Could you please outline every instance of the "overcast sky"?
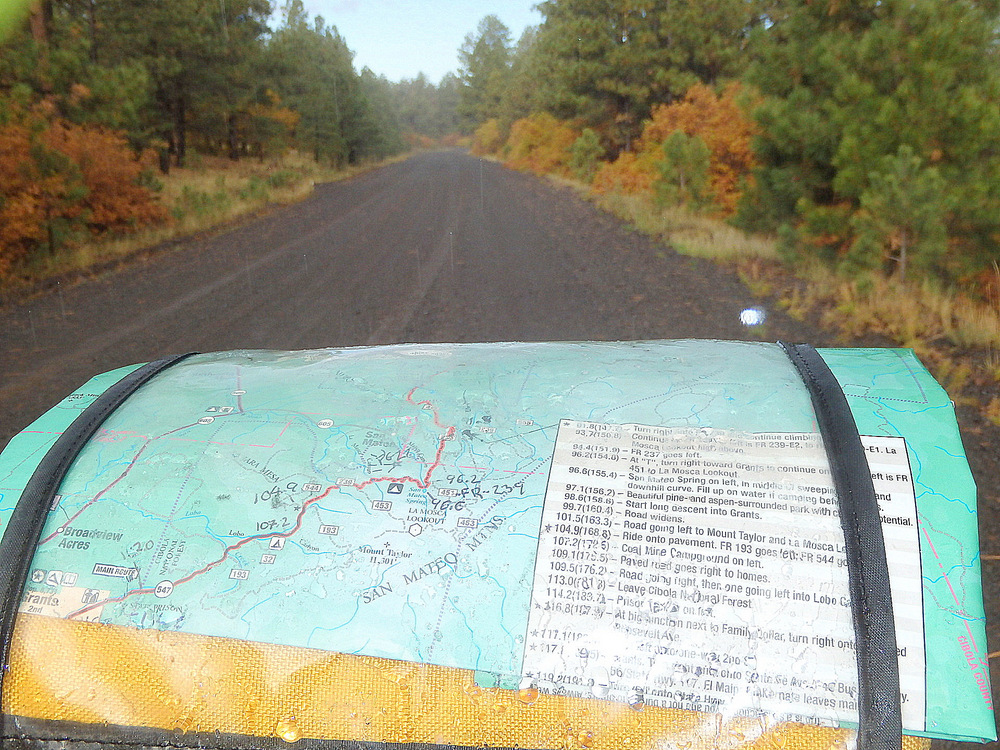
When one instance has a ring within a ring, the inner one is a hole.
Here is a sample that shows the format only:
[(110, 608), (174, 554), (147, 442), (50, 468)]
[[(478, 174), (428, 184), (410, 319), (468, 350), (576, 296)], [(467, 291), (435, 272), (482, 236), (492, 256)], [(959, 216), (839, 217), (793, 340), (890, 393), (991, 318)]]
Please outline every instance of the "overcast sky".
[(467, 34), (474, 31), (479, 21), (488, 14), (495, 14), (510, 28), (513, 42), (517, 41), (526, 26), (540, 23), (541, 15), (532, 8), (538, 0), (402, 0), (302, 0), (310, 15), (322, 15), (327, 23), (335, 26), (355, 54), (355, 68), (359, 71), (366, 66), (392, 80), (415, 77), (420, 71), (436, 84), (445, 73), (457, 70), (457, 51)]

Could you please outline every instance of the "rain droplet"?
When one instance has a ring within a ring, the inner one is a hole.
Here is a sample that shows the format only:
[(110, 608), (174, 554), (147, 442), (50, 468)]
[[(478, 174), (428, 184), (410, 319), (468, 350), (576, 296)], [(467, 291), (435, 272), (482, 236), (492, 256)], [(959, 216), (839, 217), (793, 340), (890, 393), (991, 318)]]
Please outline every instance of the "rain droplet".
[(747, 327), (752, 327), (761, 325), (766, 321), (767, 315), (763, 309), (758, 307), (750, 307), (741, 311), (739, 318), (741, 323)]
[(593, 672), (593, 683), (591, 691), (595, 698), (603, 698), (607, 696), (610, 690), (610, 677), (607, 669), (598, 666)]
[(464, 690), (467, 695), (474, 700), (477, 699), (483, 695), (484, 691), (481, 687), (473, 683), (471, 683), (464, 686)]
[(522, 703), (526, 705), (533, 705), (538, 699), (539, 695), (539, 691), (533, 680), (526, 678), (521, 681), (517, 694), (517, 699)]
[(288, 717), (278, 721), (275, 728), (275, 735), (287, 743), (293, 743), (301, 739), (302, 734), (295, 717)]

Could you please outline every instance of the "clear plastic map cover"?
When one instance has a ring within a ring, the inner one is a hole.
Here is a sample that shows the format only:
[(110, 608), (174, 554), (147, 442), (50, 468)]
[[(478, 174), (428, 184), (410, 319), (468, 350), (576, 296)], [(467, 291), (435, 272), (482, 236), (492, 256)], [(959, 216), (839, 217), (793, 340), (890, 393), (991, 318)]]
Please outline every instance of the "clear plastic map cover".
[[(189, 356), (152, 378), (106, 418), (77, 456), (52, 501), (21, 598), (3, 694), (7, 736), (200, 746), (266, 747), (303, 740), (551, 748), (850, 746), (858, 719), (858, 674), (844, 540), (833, 482), (809, 394), (785, 353), (777, 345), (705, 341), (622, 343), (419, 345), (298, 352), (242, 351)], [(979, 567), (974, 489), (948, 397), (907, 349), (820, 350), (846, 395), (866, 454), (881, 517), (895, 622), (902, 721), (908, 747), (923, 737), (994, 740)], [(135, 367), (97, 376), (14, 438), (0, 457), (0, 512), (5, 525), (42, 456), (79, 413)]]

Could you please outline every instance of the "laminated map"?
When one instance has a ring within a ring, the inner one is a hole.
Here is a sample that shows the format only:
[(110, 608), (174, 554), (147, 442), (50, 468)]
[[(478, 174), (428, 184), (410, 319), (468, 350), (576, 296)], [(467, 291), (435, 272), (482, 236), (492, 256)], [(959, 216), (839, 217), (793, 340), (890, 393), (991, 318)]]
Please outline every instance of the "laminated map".
[[(242, 641), (467, 671), (476, 689), (547, 695), (728, 716), (760, 716), (829, 727), (852, 727), (857, 720), (858, 677), (843, 538), (827, 458), (807, 391), (780, 346), (759, 343), (657, 341), (620, 343), (417, 345), (296, 352), (240, 351), (188, 356), (157, 375), (112, 412), (79, 453), (53, 499), (18, 610), (27, 621)], [(819, 352), (840, 383), (858, 427), (878, 501), (892, 591), (903, 728), (909, 735), (983, 741), (996, 739), (986, 653), (975, 492), (949, 398), (908, 349), (824, 349)], [(135, 366), (96, 376), (14, 438), (0, 456), (0, 525), (5, 525), (41, 458), (76, 416)], [(66, 719), (117, 721), (115, 712), (82, 691), (68, 691)], [(31, 716), (33, 704), (5, 687), (5, 713)]]

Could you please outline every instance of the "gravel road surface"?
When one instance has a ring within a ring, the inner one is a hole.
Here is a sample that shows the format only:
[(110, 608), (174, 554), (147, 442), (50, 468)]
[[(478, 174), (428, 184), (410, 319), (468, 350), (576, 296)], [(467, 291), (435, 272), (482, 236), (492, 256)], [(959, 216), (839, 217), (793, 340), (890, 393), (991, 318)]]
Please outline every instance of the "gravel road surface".
[[(180, 352), (251, 348), (296, 349), (404, 342), (534, 340), (605, 340), (697, 337), (804, 341), (820, 346), (836, 343), (832, 336), (771, 310), (765, 328), (748, 329), (739, 322), (740, 311), (758, 303), (730, 271), (664, 249), (578, 198), (569, 190), (454, 151), (420, 155), (348, 181), (320, 185), (306, 201), (209, 236), (200, 236), (147, 253), (113, 272), (56, 288), (50, 293), (0, 309), (0, 444), (95, 373)], [(997, 431), (968, 412), (966, 442), (981, 491), (984, 554), (997, 554)], [(999, 598), (994, 563), (986, 562), (986, 589), (991, 615)], [(992, 648), (1000, 642), (991, 625)]]

